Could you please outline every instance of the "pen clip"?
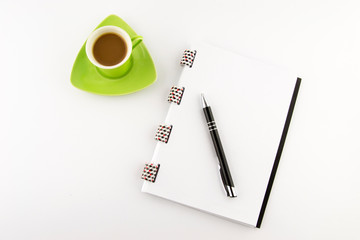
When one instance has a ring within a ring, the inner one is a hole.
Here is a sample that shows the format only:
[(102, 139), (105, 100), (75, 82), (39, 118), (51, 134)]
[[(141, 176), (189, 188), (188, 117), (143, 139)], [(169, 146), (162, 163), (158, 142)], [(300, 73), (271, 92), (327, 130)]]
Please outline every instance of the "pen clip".
[(226, 193), (227, 196), (231, 198), (233, 198), (237, 197), (237, 196), (234, 186), (227, 185), (226, 182), (225, 177), (226, 179), (224, 172), (220, 166), (219, 164), (219, 169), (221, 178), (223, 183), (224, 189)]
[(230, 194), (228, 190), (226, 183), (225, 185), (226, 179), (224, 173), (220, 166), (219, 165), (219, 170), (220, 174), (224, 189), (228, 197), (229, 195), (230, 197)]

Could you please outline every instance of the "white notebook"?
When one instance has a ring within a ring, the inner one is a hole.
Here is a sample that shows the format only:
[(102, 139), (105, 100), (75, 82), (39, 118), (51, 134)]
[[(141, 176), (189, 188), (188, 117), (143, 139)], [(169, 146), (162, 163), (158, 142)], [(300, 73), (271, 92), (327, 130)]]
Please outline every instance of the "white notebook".
[[(165, 121), (160, 124), (172, 125), (172, 129), (167, 143), (161, 142), (157, 143), (151, 162), (160, 166), (155, 182), (144, 181), (142, 191), (200, 210), (238, 222), (249, 226), (260, 227), (275, 175), (286, 136), (301, 80), (295, 75), (281, 68), (235, 54), (204, 43), (195, 43), (191, 49), (197, 51), (192, 67), (184, 66), (180, 79), (177, 86), (185, 88), (180, 105), (169, 103), (169, 109)], [(206, 98), (212, 109), (238, 197), (234, 198), (226, 197), (219, 173), (217, 157), (206, 122), (201, 103), (200, 93), (205, 93)]]

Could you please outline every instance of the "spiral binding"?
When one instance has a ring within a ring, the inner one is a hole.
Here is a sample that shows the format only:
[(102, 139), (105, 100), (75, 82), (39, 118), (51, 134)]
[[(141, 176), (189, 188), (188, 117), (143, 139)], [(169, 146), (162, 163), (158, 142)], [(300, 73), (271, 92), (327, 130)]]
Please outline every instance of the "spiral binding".
[[(149, 163), (145, 165), (141, 178), (147, 181), (154, 183), (159, 170), (160, 164)], [(171, 125), (159, 125), (155, 136), (155, 140), (163, 142), (168, 144), (169, 139), (173, 126)], [(185, 88), (183, 87), (173, 86), (170, 90), (168, 97), (168, 102), (173, 103), (180, 105), (184, 92)], [(194, 61), (197, 51), (193, 50), (186, 49), (183, 54), (180, 64), (188, 66), (190, 69), (193, 65)]]
[(155, 182), (158, 172), (159, 168), (160, 168), (160, 164), (146, 163), (148, 164), (145, 164), (144, 170), (143, 170), (141, 178), (147, 181), (149, 181), (153, 183)]
[(173, 86), (170, 91), (168, 98), (168, 102), (172, 102), (177, 104), (180, 105), (181, 100), (185, 89), (186, 88), (182, 87)]
[(182, 58), (180, 62), (181, 65), (185, 65), (190, 67), (190, 69), (193, 65), (195, 57), (197, 52), (196, 50), (192, 50), (186, 49), (183, 54)]
[(162, 142), (167, 143), (172, 129), (172, 125), (159, 125), (157, 132), (155, 136), (155, 140), (161, 141)]

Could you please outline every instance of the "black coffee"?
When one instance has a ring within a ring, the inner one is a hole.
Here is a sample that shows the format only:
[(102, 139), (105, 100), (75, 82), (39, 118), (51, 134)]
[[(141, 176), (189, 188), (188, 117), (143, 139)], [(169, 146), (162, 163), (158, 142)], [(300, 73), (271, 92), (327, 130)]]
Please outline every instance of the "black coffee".
[(105, 34), (100, 36), (95, 42), (93, 46), (93, 55), (97, 62), (105, 66), (110, 66), (115, 65), (121, 62), (125, 57), (127, 53), (127, 47), (124, 39), (118, 35), (113, 33), (107, 33)]

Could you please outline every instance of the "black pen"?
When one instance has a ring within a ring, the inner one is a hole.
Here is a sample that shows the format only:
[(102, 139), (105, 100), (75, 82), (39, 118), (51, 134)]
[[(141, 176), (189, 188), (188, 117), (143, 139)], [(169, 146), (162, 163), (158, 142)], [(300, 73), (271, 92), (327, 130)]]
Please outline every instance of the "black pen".
[(235, 187), (231, 176), (230, 171), (220, 139), (218, 131), (215, 122), (210, 106), (207, 103), (205, 99), (204, 94), (201, 94), (203, 109), (208, 126), (215, 150), (218, 158), (219, 164), (219, 169), (221, 177), (227, 196), (232, 198), (237, 197), (235, 190)]

